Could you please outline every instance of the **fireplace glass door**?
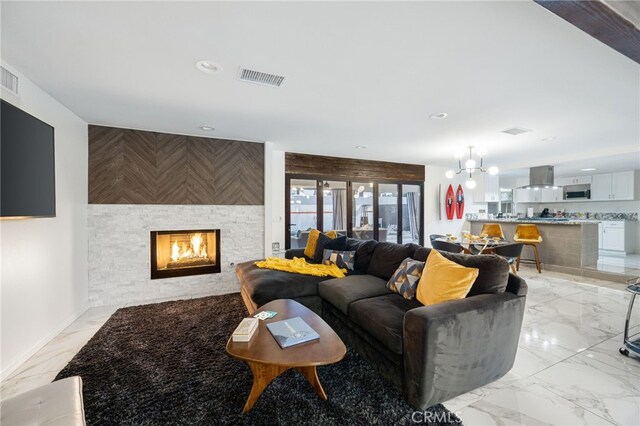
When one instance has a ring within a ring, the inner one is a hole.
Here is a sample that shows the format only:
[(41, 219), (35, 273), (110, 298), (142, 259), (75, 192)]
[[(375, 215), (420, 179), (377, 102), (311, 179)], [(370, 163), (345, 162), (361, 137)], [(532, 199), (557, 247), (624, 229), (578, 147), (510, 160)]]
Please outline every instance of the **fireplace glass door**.
[(151, 279), (213, 273), (220, 272), (220, 230), (177, 230), (175, 231), (151, 231)]

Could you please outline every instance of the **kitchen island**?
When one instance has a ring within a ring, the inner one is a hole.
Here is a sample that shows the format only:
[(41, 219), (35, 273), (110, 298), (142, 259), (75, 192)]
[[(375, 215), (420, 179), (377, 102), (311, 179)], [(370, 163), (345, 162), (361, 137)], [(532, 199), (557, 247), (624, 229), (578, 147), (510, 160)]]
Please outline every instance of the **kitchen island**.
[[(507, 240), (512, 241), (517, 224), (536, 224), (544, 241), (538, 245), (539, 255), (544, 268), (561, 272), (572, 272), (578, 269), (596, 267), (598, 258), (598, 220), (548, 219), (514, 219), (467, 219), (471, 234), (479, 235), (484, 223), (499, 223)], [(522, 254), (522, 259), (533, 259), (533, 249), (525, 244)]]

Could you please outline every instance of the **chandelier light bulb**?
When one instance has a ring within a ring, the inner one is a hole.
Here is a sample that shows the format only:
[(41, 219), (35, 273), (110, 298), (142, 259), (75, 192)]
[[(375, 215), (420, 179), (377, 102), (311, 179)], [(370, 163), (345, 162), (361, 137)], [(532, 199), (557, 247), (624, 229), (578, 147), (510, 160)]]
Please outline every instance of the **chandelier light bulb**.
[(490, 166), (492, 167), (489, 167), (488, 172), (490, 175), (494, 175), (498, 174), (499, 170), (498, 167), (494, 166)]
[(445, 174), (445, 175), (448, 179), (452, 179), (454, 177), (455, 173), (453, 170), (448, 170)]
[(469, 159), (465, 161), (465, 166), (467, 169), (471, 169), (475, 168), (476, 164), (476, 161), (471, 158), (469, 158)]
[(476, 182), (472, 179), (470, 179), (465, 182), (465, 186), (469, 189), (474, 189), (476, 186)]
[(479, 156), (483, 157), (487, 155), (488, 153), (487, 149), (485, 148), (479, 148), (477, 151)]
[(461, 159), (464, 155), (464, 151), (460, 150), (454, 153), (454, 158), (457, 159)]

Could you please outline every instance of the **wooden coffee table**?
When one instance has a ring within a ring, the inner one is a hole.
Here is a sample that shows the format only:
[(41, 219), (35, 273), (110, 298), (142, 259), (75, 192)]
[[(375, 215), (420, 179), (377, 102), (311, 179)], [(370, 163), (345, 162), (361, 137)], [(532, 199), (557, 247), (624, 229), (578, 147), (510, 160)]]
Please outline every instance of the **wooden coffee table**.
[[(251, 369), (254, 377), (252, 389), (244, 406), (243, 412), (250, 410), (265, 388), (278, 376), (289, 369), (294, 368), (300, 372), (309, 382), (320, 397), (325, 401), (327, 397), (318, 377), (316, 366), (330, 364), (341, 361), (346, 353), (346, 347), (337, 334), (315, 313), (297, 302), (287, 299), (279, 299), (262, 306), (257, 312), (268, 310), (278, 312), (275, 317), (268, 320), (260, 321), (258, 329), (253, 336), (250, 342), (234, 342), (229, 338), (226, 349), (231, 356), (246, 361)], [(267, 323), (288, 319), (295, 317), (300, 317), (320, 335), (320, 339), (283, 349), (278, 344), (266, 327)]]

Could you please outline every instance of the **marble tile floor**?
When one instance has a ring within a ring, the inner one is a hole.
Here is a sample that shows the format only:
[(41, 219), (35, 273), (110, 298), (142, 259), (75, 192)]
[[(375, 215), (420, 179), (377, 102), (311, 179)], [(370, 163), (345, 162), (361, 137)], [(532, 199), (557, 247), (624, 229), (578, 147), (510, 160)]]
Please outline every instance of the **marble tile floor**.
[(640, 276), (640, 254), (629, 254), (625, 256), (612, 256), (600, 255), (597, 262), (597, 270), (622, 274), (633, 276)]
[[(545, 271), (541, 274), (529, 267), (520, 270), (530, 287), (516, 362), (512, 370), (500, 380), (448, 401), (443, 404), (458, 414), (467, 425), (640, 425), (640, 357), (626, 357), (617, 352), (622, 344), (622, 334), (630, 295), (621, 284)], [(50, 382), (118, 307), (101, 307), (90, 309), (31, 358), (0, 385), (0, 397), (4, 399)], [(640, 334), (640, 299), (632, 320), (632, 334)]]

